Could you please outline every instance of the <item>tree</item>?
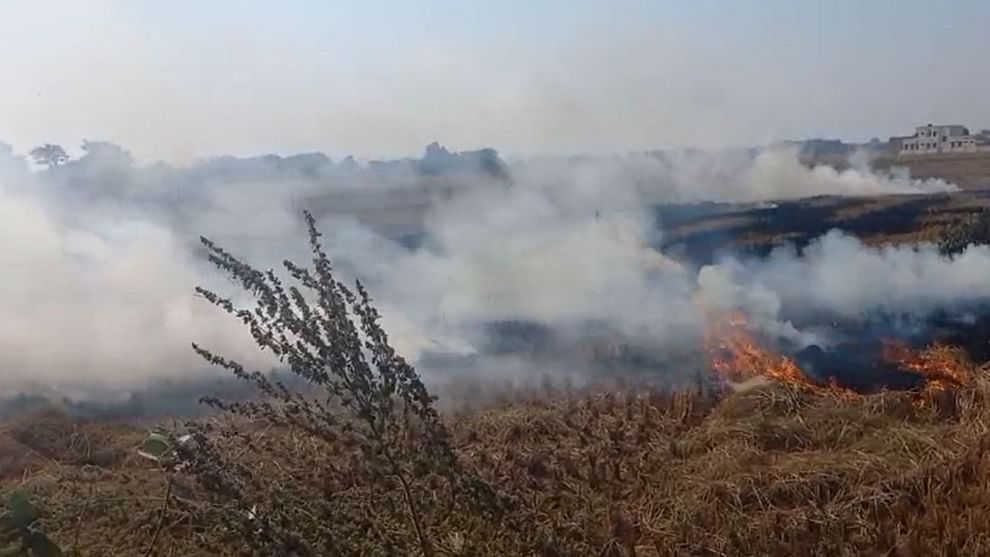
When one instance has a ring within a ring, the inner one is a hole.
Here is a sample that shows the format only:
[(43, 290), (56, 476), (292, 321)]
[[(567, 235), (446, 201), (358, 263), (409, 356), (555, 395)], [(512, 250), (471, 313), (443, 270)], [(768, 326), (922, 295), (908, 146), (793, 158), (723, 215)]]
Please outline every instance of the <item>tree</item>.
[(129, 167), (134, 164), (134, 160), (130, 152), (118, 145), (111, 142), (85, 140), (82, 145), (82, 149), (85, 153), (83, 158), (105, 164), (124, 167)]
[(40, 165), (46, 165), (50, 169), (65, 163), (70, 159), (64, 149), (61, 146), (47, 143), (31, 150), (30, 155), (34, 163)]

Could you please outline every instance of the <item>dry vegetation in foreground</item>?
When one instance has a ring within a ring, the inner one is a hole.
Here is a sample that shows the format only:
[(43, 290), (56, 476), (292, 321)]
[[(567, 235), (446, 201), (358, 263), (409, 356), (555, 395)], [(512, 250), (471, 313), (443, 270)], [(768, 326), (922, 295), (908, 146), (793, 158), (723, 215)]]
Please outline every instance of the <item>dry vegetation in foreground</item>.
[[(990, 555), (990, 383), (985, 376), (963, 391), (949, 391), (921, 408), (904, 392), (844, 400), (774, 384), (745, 392), (611, 393), (525, 401), (482, 412), (450, 417), (452, 444), (463, 467), (491, 483), (511, 503), (503, 520), (462, 513), (446, 515), (447, 505), (430, 499), (429, 477), (418, 486), (437, 555)], [(36, 495), (44, 514), (43, 528), (66, 549), (78, 548), (77, 555), (145, 555), (163, 510), (167, 478), (157, 466), (134, 455), (143, 431), (122, 424), (78, 423), (52, 414), (7, 426), (0, 436), (4, 488), (19, 486)], [(336, 501), (338, 513), (367, 514), (367, 531), (339, 532), (373, 542), (376, 528), (405, 532), (388, 510), (371, 504), (389, 499), (388, 488), (374, 479), (354, 446), (328, 444), (287, 428), (238, 424), (247, 437), (225, 437), (219, 445), (225, 459), (245, 465), (259, 481), (253, 499), (280, 502), (294, 529), (316, 540), (322, 527), (356, 523), (323, 515), (322, 501)], [(203, 489), (190, 477), (178, 474), (155, 553), (161, 555), (242, 555), (246, 549), (221, 515), (232, 512), (229, 504)]]
[[(204, 290), (204, 295), (248, 325), (259, 344), (280, 355), (321, 397), (303, 396), (201, 348), (203, 357), (227, 368), (268, 396), (257, 402), (227, 404), (214, 400), (217, 416), (168, 427), (175, 434), (155, 461), (137, 454), (148, 434), (136, 423), (74, 420), (53, 411), (0, 425), (0, 489), (31, 495), (42, 515), (35, 527), (72, 555), (265, 555), (581, 556), (626, 557), (690, 555), (990, 555), (990, 371), (970, 365), (970, 380), (920, 399), (913, 393), (886, 392), (868, 396), (838, 396), (834, 391), (773, 383), (739, 391), (703, 385), (676, 393), (639, 389), (543, 395), (440, 417), (414, 370), (392, 351), (363, 288), (351, 291), (336, 281), (312, 228), (313, 270), (287, 265), (295, 278), (316, 297), (307, 298), (269, 273), (260, 273), (206, 241), (214, 261), (259, 298), (258, 307), (244, 312)], [(963, 236), (981, 234), (984, 227), (975, 225)]]

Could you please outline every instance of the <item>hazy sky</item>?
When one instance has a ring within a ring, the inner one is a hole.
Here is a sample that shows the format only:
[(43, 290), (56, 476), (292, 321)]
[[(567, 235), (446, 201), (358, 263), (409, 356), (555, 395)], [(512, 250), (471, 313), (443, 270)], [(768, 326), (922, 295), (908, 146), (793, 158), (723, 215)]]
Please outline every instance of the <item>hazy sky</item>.
[(904, 133), (920, 122), (950, 122), (990, 128), (990, 2), (921, 0), (808, 2), (791, 0), (659, 1), (364, 1), (360, 2), (211, 0), (0, 0), (0, 138), (22, 153), (43, 140), (77, 146), (82, 138), (111, 140), (129, 146), (139, 158), (181, 160), (221, 153), (244, 154), (322, 150), (332, 155), (385, 156), (415, 154), (433, 139), (458, 149), (493, 146), (509, 154), (610, 152), (644, 148), (713, 147), (817, 136), (858, 139)]

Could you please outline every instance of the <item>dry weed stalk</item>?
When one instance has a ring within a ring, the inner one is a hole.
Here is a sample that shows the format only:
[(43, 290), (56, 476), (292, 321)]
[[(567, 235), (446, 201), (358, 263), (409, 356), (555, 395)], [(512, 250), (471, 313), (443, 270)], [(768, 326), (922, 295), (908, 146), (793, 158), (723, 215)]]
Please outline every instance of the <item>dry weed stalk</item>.
[[(239, 507), (233, 527), (263, 553), (310, 555), (368, 554), (370, 547), (341, 534), (352, 528), (364, 530), (379, 542), (381, 554), (410, 554), (413, 544), (424, 557), (436, 556), (437, 536), (429, 521), (451, 513), (458, 505), (480, 503), (497, 514), (498, 501), (490, 487), (460, 470), (447, 430), (418, 374), (391, 346), (367, 291), (359, 281), (353, 290), (338, 281), (320, 241), (314, 218), (306, 213), (313, 269), (285, 261), (284, 265), (298, 285), (286, 286), (273, 271), (261, 272), (203, 237), (211, 262), (237, 280), (257, 300), (254, 309), (236, 308), (233, 301), (203, 288), (196, 289), (206, 299), (241, 321), (250, 331), (257, 345), (273, 354), (307, 385), (296, 390), (259, 372), (247, 372), (242, 365), (194, 344), (194, 348), (206, 361), (222, 367), (255, 386), (264, 396), (263, 400), (229, 403), (212, 397), (203, 400), (228, 414), (309, 435), (330, 447), (341, 444), (352, 449), (348, 456), (361, 458), (347, 474), (359, 474), (364, 482), (353, 482), (369, 499), (356, 506), (329, 492), (322, 500), (291, 492), (298, 486), (283, 486), (282, 500), (258, 500), (255, 494), (267, 491), (252, 470), (226, 459), (205, 427), (192, 425), (192, 442), (178, 445), (180, 460), (204, 485)], [(243, 427), (221, 433), (230, 437), (243, 437), (250, 447), (250, 432)], [(307, 514), (311, 530), (299, 527), (300, 513)], [(370, 511), (385, 519), (373, 524), (363, 514)], [(393, 501), (396, 492), (401, 496), (401, 508)]]

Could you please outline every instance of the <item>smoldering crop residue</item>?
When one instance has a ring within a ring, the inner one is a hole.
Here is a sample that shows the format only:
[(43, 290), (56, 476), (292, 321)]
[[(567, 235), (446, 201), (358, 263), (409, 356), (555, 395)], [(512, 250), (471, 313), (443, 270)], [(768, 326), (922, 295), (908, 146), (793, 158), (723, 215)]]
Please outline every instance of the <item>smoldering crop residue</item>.
[[(931, 311), (990, 296), (977, 278), (990, 270), (990, 251), (977, 247), (950, 259), (927, 248), (874, 249), (838, 233), (821, 238), (804, 256), (782, 250), (763, 260), (728, 258), (698, 269), (656, 251), (658, 235), (651, 210), (656, 203), (701, 200), (741, 202), (824, 194), (857, 195), (951, 191), (951, 184), (872, 173), (862, 167), (843, 171), (802, 166), (793, 151), (651, 154), (585, 159), (550, 159), (503, 162), (491, 151), (460, 154), (434, 150), (433, 158), (362, 164), (314, 155), (211, 160), (180, 168), (162, 164), (139, 166), (119, 146), (93, 143), (80, 159), (45, 170), (30, 169), (23, 159), (6, 152), (0, 156), (0, 262), (5, 270), (0, 327), (5, 389), (48, 390), (71, 393), (114, 392), (137, 388), (158, 377), (195, 377), (208, 372), (188, 347), (193, 340), (265, 370), (275, 364), (257, 352), (245, 331), (192, 294), (197, 283), (234, 295), (238, 289), (209, 267), (195, 246), (202, 234), (262, 267), (276, 267), (283, 258), (306, 261), (306, 244), (298, 212), (321, 199), (328, 208), (320, 218), (328, 250), (341, 276), (368, 283), (398, 350), (430, 373), (583, 374), (624, 372), (598, 363), (599, 351), (614, 355), (630, 345), (647, 355), (626, 358), (630, 367), (652, 372), (698, 348), (703, 332), (702, 305), (743, 309), (763, 328), (796, 342), (822, 342), (817, 315), (849, 315), (872, 308), (907, 312), (921, 319)], [(492, 349), (493, 323), (534, 323), (552, 332), (552, 342), (538, 349), (506, 354)], [(445, 353), (476, 362), (470, 366), (434, 364)]]

